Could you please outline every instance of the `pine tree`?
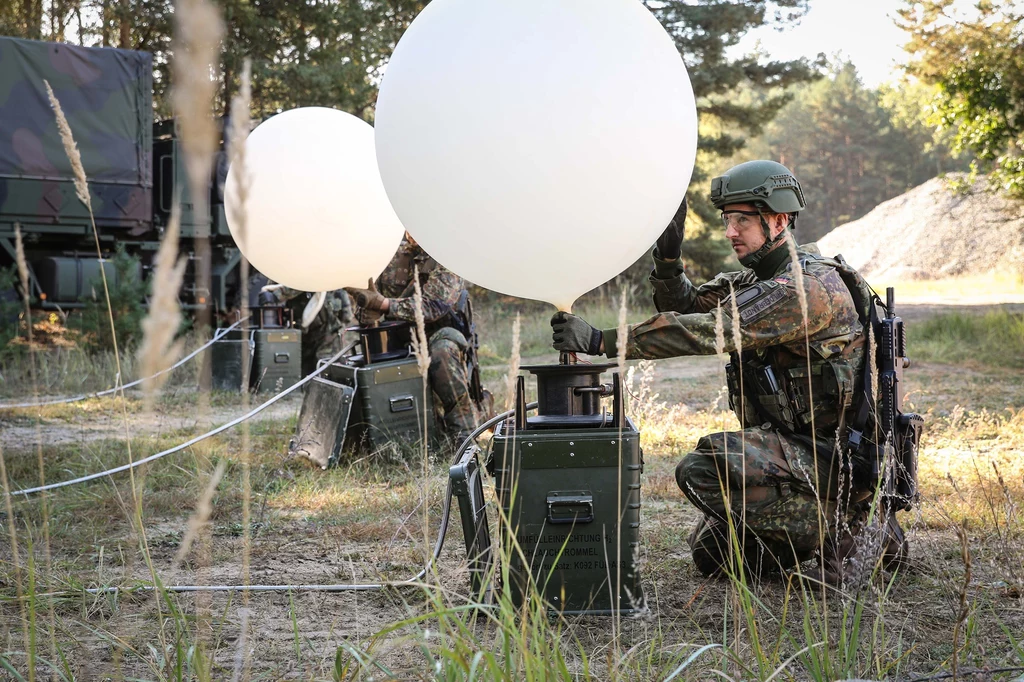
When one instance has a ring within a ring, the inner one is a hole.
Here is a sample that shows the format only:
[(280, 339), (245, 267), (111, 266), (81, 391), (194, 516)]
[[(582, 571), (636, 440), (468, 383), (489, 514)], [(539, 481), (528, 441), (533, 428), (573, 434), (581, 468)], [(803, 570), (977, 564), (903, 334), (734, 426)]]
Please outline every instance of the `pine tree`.
[(647, 5), (673, 38), (685, 61), (694, 90), (700, 119), (699, 157), (688, 194), (691, 210), (685, 253), (690, 271), (700, 277), (708, 277), (719, 271), (733, 254), (721, 230), (717, 213), (709, 199), (708, 179), (726, 170), (725, 161), (744, 147), (747, 139), (757, 135), (789, 100), (788, 87), (816, 78), (816, 67), (807, 61), (772, 61), (753, 55), (736, 56), (734, 48), (746, 33), (761, 26), (772, 25), (781, 28), (794, 23), (807, 10), (807, 0), (646, 0)]

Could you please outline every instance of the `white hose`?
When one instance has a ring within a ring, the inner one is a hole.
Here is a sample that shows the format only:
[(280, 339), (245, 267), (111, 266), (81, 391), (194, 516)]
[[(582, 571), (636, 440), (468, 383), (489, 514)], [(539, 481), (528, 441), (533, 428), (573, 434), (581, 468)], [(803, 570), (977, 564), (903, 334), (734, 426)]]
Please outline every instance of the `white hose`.
[[(162, 590), (175, 593), (252, 591), (253, 592), (328, 592), (369, 591), (393, 588), (418, 586), (439, 558), (443, 547), (449, 523), (453, 493), (450, 479), (449, 479), (436, 542), (432, 553), (423, 569), (415, 576), (406, 580), (361, 584), (326, 584), (322, 585), (310, 584), (288, 585), (193, 585), (163, 586)], [(483, 423), (467, 437), (456, 451), (453, 461), (458, 462), (462, 455), (474, 442), (476, 437), (499, 422), (515, 414), (515, 410), (509, 410)], [(83, 593), (92, 595), (142, 591), (152, 591), (154, 587), (146, 585), (135, 588), (124, 588), (114, 587), (85, 589)], [(526, 406), (527, 412), (537, 408), (538, 403), (534, 402)], [(52, 593), (44, 596), (66, 595), (70, 593)]]
[(104, 471), (61, 482), (33, 488), (14, 491), (10, 495), (21, 495), (26, 496), (42, 492), (61, 488), (93, 480), (132, 469), (188, 448), (197, 443), (223, 432), (256, 415), (283, 398), (306, 384), (326, 369), (327, 365), (334, 363), (355, 346), (354, 342), (328, 360), (326, 364), (287, 389), (276, 395), (247, 413), (202, 435), (196, 437), (175, 447), (155, 454), (140, 460)]
[(183, 365), (224, 337), (228, 333), (236, 328), (248, 318), (244, 318), (224, 329), (218, 330), (209, 341), (186, 356), (173, 365), (146, 378), (136, 380), (127, 384), (98, 392), (65, 398), (36, 402), (12, 404), (0, 404), (0, 410), (7, 409), (15, 409), (74, 403), (93, 398), (107, 396), (133, 387), (169, 372)]

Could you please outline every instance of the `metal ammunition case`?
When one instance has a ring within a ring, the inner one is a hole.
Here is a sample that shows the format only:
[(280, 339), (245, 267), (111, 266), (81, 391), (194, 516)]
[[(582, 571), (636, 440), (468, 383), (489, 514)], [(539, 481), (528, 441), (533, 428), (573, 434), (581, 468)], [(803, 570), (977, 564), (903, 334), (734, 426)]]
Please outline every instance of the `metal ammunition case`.
[(638, 432), (631, 422), (623, 430), (586, 428), (518, 432), (500, 424), (493, 439), (494, 471), (499, 499), (521, 552), (513, 550), (509, 570), (513, 599), (520, 604), (528, 582), (533, 581), (549, 603), (566, 613), (628, 613), (644, 608), (638, 566), (640, 511), (640, 478), (642, 466)]
[(243, 362), (248, 358), (250, 369), (250, 387), (260, 393), (269, 392), (276, 393), (289, 387), (301, 380), (301, 331), (296, 329), (253, 329), (245, 337), (242, 330), (233, 330), (213, 344), (210, 353), (210, 361), (212, 365), (212, 387), (219, 390), (239, 391), (241, 387)]
[[(539, 416), (526, 418), (524, 378), (520, 377), (517, 389), (517, 416), (498, 425), (492, 443), (490, 467), (496, 481), (496, 492), (508, 524), (500, 524), (504, 546), (511, 531), (518, 547), (509, 556), (510, 591), (515, 603), (521, 603), (532, 584), (551, 606), (563, 613), (611, 614), (636, 612), (645, 609), (638, 568), (642, 458), (639, 431), (625, 415), (619, 375), (611, 385), (600, 385), (600, 375), (608, 365), (525, 367), (538, 376)], [(603, 411), (598, 396), (613, 397), (612, 414)]]
[(356, 389), (348, 426), (348, 437), (371, 449), (376, 449), (392, 441), (411, 445), (423, 441), (425, 426), (429, 427), (433, 414), (432, 395), (420, 374), (416, 357), (410, 357), (359, 366), (338, 363), (331, 365), (325, 373), (325, 379)]

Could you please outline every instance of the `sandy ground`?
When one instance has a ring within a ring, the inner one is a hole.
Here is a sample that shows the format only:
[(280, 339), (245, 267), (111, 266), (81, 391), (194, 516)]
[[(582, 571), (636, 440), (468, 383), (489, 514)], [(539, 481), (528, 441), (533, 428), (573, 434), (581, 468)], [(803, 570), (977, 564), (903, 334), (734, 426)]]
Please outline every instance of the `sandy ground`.
[[(32, 447), (40, 441), (48, 446), (108, 439), (122, 439), (125, 435), (125, 417), (114, 410), (96, 413), (84, 413), (79, 416), (66, 416), (61, 420), (45, 420), (36, 426), (28, 417), (1, 423), (0, 432), (5, 447), (20, 449)], [(133, 438), (158, 437), (170, 432), (191, 431), (196, 434), (215, 428), (246, 413), (240, 405), (211, 407), (207, 416), (201, 419), (193, 411), (163, 409), (150, 413), (132, 413), (127, 415), (127, 426)], [(301, 396), (297, 395), (277, 402), (253, 417), (250, 424), (285, 419), (296, 414), (301, 404)], [(31, 413), (30, 408), (17, 411), (23, 415)], [(253, 407), (257, 407), (260, 401), (254, 401)]]

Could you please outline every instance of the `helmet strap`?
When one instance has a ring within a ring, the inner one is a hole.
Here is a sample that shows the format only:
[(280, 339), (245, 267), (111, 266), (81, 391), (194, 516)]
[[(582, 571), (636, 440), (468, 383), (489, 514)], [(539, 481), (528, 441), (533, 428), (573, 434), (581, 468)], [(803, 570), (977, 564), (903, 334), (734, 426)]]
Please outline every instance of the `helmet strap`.
[[(784, 237), (786, 231), (785, 229), (773, 238), (771, 235), (771, 228), (760, 208), (758, 208), (758, 213), (760, 221), (765, 237), (765, 243), (756, 251), (738, 260), (745, 268), (752, 268), (758, 264), (771, 251), (781, 242)], [(792, 216), (790, 216), (790, 227), (794, 221)]]

